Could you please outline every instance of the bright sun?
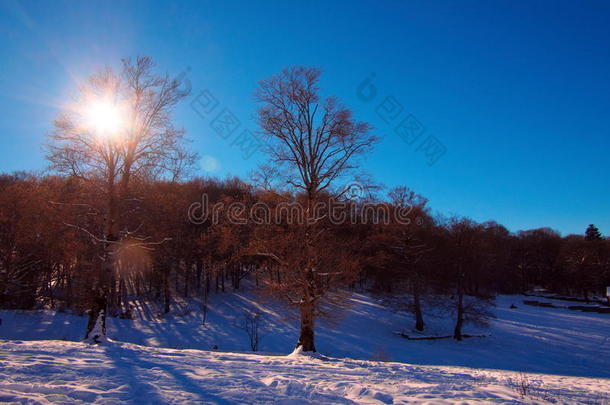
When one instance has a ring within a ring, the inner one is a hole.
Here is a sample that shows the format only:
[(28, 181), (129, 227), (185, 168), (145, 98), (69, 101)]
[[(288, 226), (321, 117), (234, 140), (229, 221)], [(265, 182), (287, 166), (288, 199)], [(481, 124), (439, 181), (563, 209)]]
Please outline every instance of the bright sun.
[(116, 137), (124, 127), (124, 119), (119, 107), (115, 104), (107, 101), (95, 101), (88, 105), (85, 111), (85, 117), (87, 126), (95, 131), (98, 136), (109, 137)]

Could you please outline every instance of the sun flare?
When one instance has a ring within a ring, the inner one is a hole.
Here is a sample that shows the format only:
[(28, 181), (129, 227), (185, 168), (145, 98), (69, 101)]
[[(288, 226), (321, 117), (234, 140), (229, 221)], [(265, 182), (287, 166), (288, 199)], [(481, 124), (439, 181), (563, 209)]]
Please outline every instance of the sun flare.
[(95, 131), (98, 136), (109, 137), (115, 137), (119, 135), (124, 128), (124, 118), (119, 106), (111, 102), (103, 100), (98, 100), (89, 104), (85, 110), (85, 118), (87, 127)]

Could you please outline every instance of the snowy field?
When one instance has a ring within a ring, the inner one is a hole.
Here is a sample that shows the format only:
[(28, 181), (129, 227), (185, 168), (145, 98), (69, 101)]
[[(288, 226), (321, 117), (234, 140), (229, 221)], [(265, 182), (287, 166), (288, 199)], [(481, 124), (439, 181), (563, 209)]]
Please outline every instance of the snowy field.
[[(123, 343), (113, 343), (99, 347), (73, 342), (44, 341), (0, 343), (0, 401), (39, 403), (192, 403), (237, 404), (271, 403), (288, 404), (384, 404), (417, 403), (426, 404), (459, 403), (602, 403), (609, 382), (597, 379), (543, 375), (518, 375), (514, 373), (453, 367), (416, 366), (404, 364), (337, 359), (316, 359), (298, 355), (278, 356), (151, 348)], [(526, 395), (522, 396), (520, 390), (522, 378), (526, 381)]]
[[(169, 315), (157, 315), (158, 309), (138, 305), (134, 321), (109, 318), (109, 336), (115, 341), (99, 348), (77, 342), (85, 330), (86, 318), (52, 311), (0, 311), (0, 402), (63, 403), (119, 403), (362, 403), (490, 403), (610, 403), (610, 315), (578, 312), (565, 309), (524, 306), (522, 296), (499, 296), (495, 310), (497, 316), (488, 329), (465, 328), (467, 333), (484, 333), (490, 336), (465, 340), (409, 341), (395, 334), (399, 329), (411, 334), (412, 316), (407, 313), (389, 310), (371, 297), (356, 294), (343, 318), (319, 324), (317, 330), (317, 350), (330, 357), (321, 359), (290, 355), (297, 337), (296, 322), (287, 318), (278, 305), (257, 305), (249, 293), (213, 295), (205, 327), (201, 325), (201, 319), (196, 301), (176, 303)], [(262, 355), (244, 353), (250, 350), (246, 333), (240, 327), (245, 309), (263, 312)], [(451, 334), (452, 322), (426, 314), (427, 334)]]

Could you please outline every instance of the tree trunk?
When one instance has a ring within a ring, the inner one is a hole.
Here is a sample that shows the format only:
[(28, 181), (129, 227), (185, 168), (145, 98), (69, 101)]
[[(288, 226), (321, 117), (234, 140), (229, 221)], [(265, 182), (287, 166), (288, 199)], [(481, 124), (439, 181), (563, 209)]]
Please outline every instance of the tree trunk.
[(203, 274), (205, 286), (202, 289), (202, 325), (206, 325), (205, 324), (207, 317), (208, 306), (209, 284), (209, 279), (207, 272)]
[(180, 290), (179, 280), (179, 276), (180, 274), (179, 269), (180, 265), (179, 264), (177, 269), (176, 269), (174, 282), (175, 286), (174, 287), (174, 291), (176, 291), (178, 295)]
[[(315, 292), (316, 281), (312, 261), (312, 243), (310, 237), (312, 230), (312, 225), (307, 223), (304, 243), (306, 251), (305, 251), (307, 263), (305, 270), (304, 279), (306, 287), (304, 293), (303, 301), (300, 306), (301, 314), (300, 335), (297, 347), (300, 346), (303, 352), (316, 352), (314, 340), (314, 327), (315, 315), (314, 310), (315, 308), (313, 299)], [(308, 191), (307, 212), (306, 214), (309, 219), (312, 212), (313, 204), (315, 200), (313, 191), (310, 189)], [(278, 267), (278, 283), (280, 283), (280, 273)]]
[(171, 295), (169, 279), (169, 267), (166, 267), (164, 270), (163, 284), (164, 290), (164, 313), (166, 314), (170, 312)]
[(191, 269), (192, 266), (189, 264), (190, 265), (186, 265), (185, 270), (183, 288), (184, 288), (184, 292), (183, 293), (185, 298), (188, 298), (189, 290), (188, 291), (189, 281), (190, 283), (189, 277)]
[(124, 306), (123, 298), (125, 295), (125, 278), (123, 277), (119, 274), (118, 277), (117, 298), (116, 304), (120, 311), (123, 312), (123, 304)]
[(206, 293), (208, 294), (211, 292), (210, 271), (210, 265), (208, 262), (208, 266), (204, 269), (204, 276)]
[(66, 304), (68, 308), (72, 307), (72, 297), (73, 293), (72, 288), (72, 277), (68, 273), (65, 280), (66, 284)]
[(196, 278), (197, 292), (199, 292), (201, 287), (202, 274), (203, 268), (203, 262), (200, 260), (199, 259), (196, 263)]
[(106, 317), (107, 299), (104, 294), (100, 294), (94, 299), (92, 308), (89, 312), (87, 331), (85, 337), (85, 341), (98, 344), (104, 342), (106, 335)]
[(111, 308), (115, 308), (119, 306), (119, 303), (117, 291), (117, 278), (115, 270), (114, 265), (111, 271), (109, 279), (108, 288), (109, 305)]
[(314, 309), (312, 304), (308, 302), (301, 304), (300, 311), (301, 309), (300, 328), (300, 336), (297, 345), (297, 347), (301, 346), (303, 352), (316, 352), (314, 341)]
[(50, 305), (52, 309), (54, 306), (54, 298), (52, 280), (52, 269), (49, 269), (47, 280), (47, 286), (48, 286)]
[(223, 267), (221, 277), (221, 290), (224, 294), (225, 290), (225, 283), (226, 271), (225, 267)]
[(528, 289), (527, 271), (527, 267), (524, 260), (522, 260), (518, 267), (520, 271), (521, 277), (521, 292), (526, 292)]
[(414, 311), (416, 319), (416, 330), (422, 332), (424, 329), (424, 323), (423, 316), (421, 308), (421, 301), (420, 297), (421, 293), (421, 286), (420, 281), (418, 276), (416, 276), (413, 283), (414, 308)]
[[(106, 327), (106, 317), (108, 305), (108, 294), (111, 290), (111, 286), (110, 282), (112, 273), (114, 268), (113, 261), (113, 246), (110, 242), (116, 240), (111, 233), (107, 237), (107, 241), (105, 248), (105, 257), (102, 266), (102, 276), (97, 291), (97, 295), (93, 302), (92, 308), (89, 312), (89, 318), (85, 340), (94, 343), (99, 343), (105, 339)], [(101, 324), (99, 328), (95, 329), (99, 317)], [(103, 336), (92, 336), (99, 333), (103, 333)]]
[[(118, 241), (119, 227), (119, 209), (114, 180), (114, 175), (109, 176), (108, 191), (108, 215), (105, 225), (105, 238), (103, 260), (101, 267), (101, 273), (96, 297), (89, 313), (89, 318), (85, 340), (94, 343), (99, 343), (105, 339), (106, 325), (106, 317), (108, 305), (108, 298), (112, 303), (112, 292), (113, 288), (111, 284), (113, 279), (115, 263), (114, 262), (114, 242)], [(109, 168), (111, 174), (115, 172), (115, 166)], [(98, 318), (101, 323), (97, 328)], [(104, 336), (93, 336), (100, 333)]]
[(454, 332), (454, 339), (460, 341), (462, 340), (462, 336), (463, 316), (464, 312), (463, 301), (462, 278), (461, 274), (458, 279), (457, 298), (457, 317), (456, 324)]

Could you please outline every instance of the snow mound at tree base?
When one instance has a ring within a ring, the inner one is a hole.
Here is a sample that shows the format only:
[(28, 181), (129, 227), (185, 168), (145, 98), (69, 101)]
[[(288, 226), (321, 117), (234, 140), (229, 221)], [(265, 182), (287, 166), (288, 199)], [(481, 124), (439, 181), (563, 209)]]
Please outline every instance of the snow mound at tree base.
[(302, 346), (298, 345), (293, 351), (293, 352), (288, 355), (287, 354), (287, 358), (298, 358), (298, 357), (303, 355), (303, 353)]
[(254, 404), (265, 403), (333, 404), (462, 403), (604, 403), (610, 387), (610, 380), (537, 374), (531, 374), (442, 366), (418, 366), (406, 364), (330, 358), (323, 360), (301, 354), (278, 356), (154, 348), (109, 341), (106, 345), (94, 346), (79, 342), (41, 341), (0, 341), (0, 402), (59, 403), (191, 403), (211, 404), (216, 403)]

